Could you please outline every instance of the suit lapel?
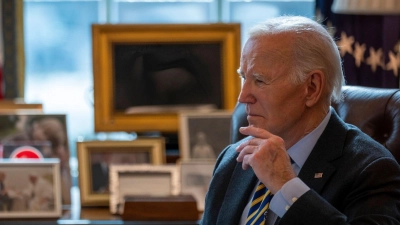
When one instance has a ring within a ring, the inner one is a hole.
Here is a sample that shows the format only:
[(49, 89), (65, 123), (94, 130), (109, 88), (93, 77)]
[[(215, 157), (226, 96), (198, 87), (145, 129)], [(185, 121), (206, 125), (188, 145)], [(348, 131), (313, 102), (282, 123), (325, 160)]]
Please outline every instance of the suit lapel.
[(332, 114), (328, 124), (302, 168), (299, 174), (299, 178), (304, 182), (312, 189), (319, 193), (336, 169), (330, 162), (336, 158), (341, 157), (342, 153), (343, 146), (347, 131), (346, 126), (339, 118), (336, 113), (332, 110)]
[[(251, 193), (256, 184), (257, 180), (258, 180), (251, 168), (243, 171), (241, 163), (237, 163), (225, 195), (225, 198), (221, 208), (217, 222), (217, 224), (225, 225), (228, 224), (237, 224), (247, 203), (248, 203)], [(230, 216), (224, 216), (228, 214)]]

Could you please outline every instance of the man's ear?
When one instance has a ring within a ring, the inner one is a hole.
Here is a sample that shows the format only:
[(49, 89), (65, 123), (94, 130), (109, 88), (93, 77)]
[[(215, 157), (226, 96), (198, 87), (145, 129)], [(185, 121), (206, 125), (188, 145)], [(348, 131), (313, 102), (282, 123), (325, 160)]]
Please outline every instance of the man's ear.
[(316, 104), (320, 99), (323, 94), (325, 83), (325, 76), (323, 72), (319, 70), (314, 70), (309, 73), (306, 81), (307, 83), (306, 106), (310, 107)]

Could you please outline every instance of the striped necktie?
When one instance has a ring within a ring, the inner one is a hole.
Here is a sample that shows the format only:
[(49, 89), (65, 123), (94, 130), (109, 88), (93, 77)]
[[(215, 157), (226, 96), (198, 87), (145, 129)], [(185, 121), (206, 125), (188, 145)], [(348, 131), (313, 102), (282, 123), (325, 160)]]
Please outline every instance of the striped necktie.
[(265, 222), (265, 214), (269, 206), (269, 203), (272, 198), (272, 194), (271, 193), (262, 182), (260, 182), (254, 194), (249, 211), (246, 222), (246, 225), (255, 225), (264, 224)]
[[(249, 210), (248, 215), (246, 221), (246, 225), (264, 225), (265, 223), (267, 209), (269, 208), (269, 204), (273, 196), (271, 193), (262, 182), (260, 182), (256, 190), (252, 199), (251, 206)], [(291, 157), (290, 156), (291, 165), (295, 164), (295, 163)]]

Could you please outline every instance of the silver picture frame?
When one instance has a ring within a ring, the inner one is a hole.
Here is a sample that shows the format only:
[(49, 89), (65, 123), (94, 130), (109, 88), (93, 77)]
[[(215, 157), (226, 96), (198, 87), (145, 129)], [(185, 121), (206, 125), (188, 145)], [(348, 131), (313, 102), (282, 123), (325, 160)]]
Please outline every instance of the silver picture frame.
[(125, 197), (134, 195), (149, 196), (162, 196), (179, 195), (180, 193), (179, 171), (176, 165), (114, 165), (110, 165), (110, 212), (113, 214), (122, 214), (123, 212), (124, 201)]
[(203, 212), (205, 203), (205, 197), (209, 187), (215, 165), (215, 161), (211, 160), (178, 160), (177, 165), (179, 169), (181, 185), (181, 194), (185, 194), (192, 195), (196, 200), (197, 204), (197, 208), (199, 212)]
[(2, 159), (0, 162), (0, 192), (2, 193), (0, 197), (0, 218), (59, 218), (62, 213), (61, 188), (60, 169), (60, 164), (59, 159), (25, 160)]
[(230, 134), (232, 111), (219, 110), (218, 111), (208, 112), (180, 112), (179, 117), (180, 121), (179, 138), (181, 157), (184, 160), (215, 160), (223, 149), (230, 143)]

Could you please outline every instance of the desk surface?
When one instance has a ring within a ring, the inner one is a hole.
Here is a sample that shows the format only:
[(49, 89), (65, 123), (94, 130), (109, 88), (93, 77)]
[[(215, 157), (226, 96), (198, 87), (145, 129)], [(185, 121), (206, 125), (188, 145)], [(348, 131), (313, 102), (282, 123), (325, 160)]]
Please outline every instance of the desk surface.
[(48, 219), (0, 219), (0, 225), (46, 225), (69, 224), (86, 224), (117, 225), (121, 224), (122, 225), (198, 225), (200, 221), (123, 221), (120, 216), (112, 215), (106, 207), (97, 208), (92, 208), (72, 209), (68, 210), (64, 210), (62, 218)]
[[(71, 191), (71, 205), (63, 206), (63, 210), (61, 218), (50, 218), (38, 219), (34, 218), (24, 219), (14, 219), (0, 218), (0, 225), (47, 225), (70, 224), (81, 224), (116, 225), (184, 225), (198, 225), (199, 221), (123, 221), (119, 215), (114, 215), (110, 213), (109, 207), (81, 207), (79, 198), (79, 192), (75, 191)], [(199, 213), (199, 220), (202, 214)], [(74, 187), (72, 189), (76, 189), (79, 187)]]

